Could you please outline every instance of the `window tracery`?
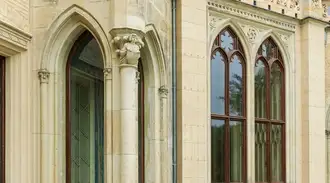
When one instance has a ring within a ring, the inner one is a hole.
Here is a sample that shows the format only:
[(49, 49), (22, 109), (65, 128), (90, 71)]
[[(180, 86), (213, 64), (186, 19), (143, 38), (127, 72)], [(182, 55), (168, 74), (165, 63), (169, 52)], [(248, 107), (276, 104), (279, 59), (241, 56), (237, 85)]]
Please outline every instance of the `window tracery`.
[(229, 27), (227, 27), (221, 31), (215, 40), (212, 51), (211, 64), (211, 135), (212, 151), (211, 149), (212, 163), (212, 182), (244, 182), (246, 179), (246, 152), (245, 148), (246, 144), (246, 129), (245, 90), (245, 58), (243, 52), (242, 46), (238, 38)]

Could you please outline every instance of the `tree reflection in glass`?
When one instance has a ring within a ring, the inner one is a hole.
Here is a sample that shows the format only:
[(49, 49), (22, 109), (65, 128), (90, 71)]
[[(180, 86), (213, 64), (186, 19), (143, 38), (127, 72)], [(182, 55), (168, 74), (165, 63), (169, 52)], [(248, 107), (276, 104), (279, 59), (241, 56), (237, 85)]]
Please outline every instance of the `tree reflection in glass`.
[(222, 55), (219, 51), (216, 51), (213, 55), (211, 63), (211, 110), (213, 114), (224, 114), (225, 112), (225, 66), (224, 59)]
[(230, 115), (235, 116), (241, 116), (242, 114), (242, 99), (243, 101), (242, 94), (242, 89), (243, 85), (242, 76), (242, 70), (241, 59), (238, 55), (234, 55), (231, 60), (230, 67), (229, 66), (230, 70), (230, 79), (229, 84), (230, 84), (229, 88), (230, 104), (229, 108), (230, 112)]

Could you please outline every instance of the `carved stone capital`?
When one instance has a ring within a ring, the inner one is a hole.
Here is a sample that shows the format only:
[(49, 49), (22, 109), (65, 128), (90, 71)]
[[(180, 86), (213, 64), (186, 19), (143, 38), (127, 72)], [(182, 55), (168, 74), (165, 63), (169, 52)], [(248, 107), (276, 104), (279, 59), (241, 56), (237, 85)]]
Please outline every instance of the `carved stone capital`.
[(162, 85), (159, 89), (159, 93), (161, 98), (167, 98), (168, 92), (168, 88), (167, 87), (163, 85), (163, 87)]
[(325, 130), (326, 137), (329, 138), (330, 138), (330, 130)]
[(137, 66), (138, 62), (138, 60), (140, 57), (140, 50), (144, 45), (143, 41), (142, 41), (141, 37), (134, 33), (130, 34), (125, 34), (116, 36), (112, 41), (116, 49), (116, 52), (121, 64), (132, 65)]
[(38, 72), (38, 76), (40, 80), (41, 83), (48, 83), (49, 81), (50, 72), (46, 69), (40, 69)]
[(104, 75), (106, 79), (112, 79), (112, 68), (104, 68), (103, 73), (104, 71)]

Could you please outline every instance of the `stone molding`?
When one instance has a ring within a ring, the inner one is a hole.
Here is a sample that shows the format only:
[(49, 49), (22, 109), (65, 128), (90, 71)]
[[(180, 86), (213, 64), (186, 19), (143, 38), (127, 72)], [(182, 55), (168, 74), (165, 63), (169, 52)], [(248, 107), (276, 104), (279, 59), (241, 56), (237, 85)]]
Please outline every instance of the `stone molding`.
[(46, 83), (46, 85), (49, 81), (50, 72), (48, 70), (44, 69), (40, 69), (38, 72), (38, 76), (40, 81), (40, 83)]
[(129, 34), (119, 35), (112, 40), (112, 44), (115, 46), (116, 50), (117, 57), (119, 58), (120, 64), (121, 65), (132, 65), (137, 66), (138, 62), (138, 60), (140, 57), (140, 50), (144, 45), (144, 44), (141, 37), (134, 33)]
[[(281, 18), (280, 20), (278, 16), (275, 17), (275, 16), (258, 13), (254, 7), (250, 10), (248, 9), (246, 4), (243, 4), (245, 8), (238, 6), (237, 2), (233, 3), (228, 1), (224, 2), (223, 0), (209, 0), (207, 4), (210, 10), (214, 10), (215, 12), (219, 12), (229, 14), (234, 16), (241, 17), (245, 19), (258, 22), (258, 23), (273, 26), (294, 32), (296, 29), (296, 24), (292, 22), (292, 23), (285, 21), (285, 18)], [(264, 10), (260, 8), (260, 12)]]
[(159, 90), (158, 89), (161, 98), (167, 98), (169, 92), (167, 87), (163, 85), (163, 86), (160, 87)]
[(6, 47), (7, 47), (17, 53), (27, 50), (29, 41), (31, 40), (32, 36), (10, 25), (1, 21), (0, 22), (0, 45), (3, 46), (2, 43), (1, 45), (1, 40), (3, 40), (8, 44), (4, 45)]

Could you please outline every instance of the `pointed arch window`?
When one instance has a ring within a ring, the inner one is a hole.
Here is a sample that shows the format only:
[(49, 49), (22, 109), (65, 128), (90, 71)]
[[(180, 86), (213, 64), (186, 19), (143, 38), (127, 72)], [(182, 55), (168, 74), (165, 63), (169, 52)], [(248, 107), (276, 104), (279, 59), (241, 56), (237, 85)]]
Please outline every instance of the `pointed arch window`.
[(228, 27), (220, 32), (214, 42), (211, 57), (211, 153), (212, 163), (211, 171), (212, 183), (246, 182), (246, 95), (246, 69), (244, 52), (241, 43), (235, 33)]
[(66, 70), (66, 183), (84, 182), (97, 183), (104, 183), (104, 87), (103, 62), (101, 50), (94, 36), (89, 32), (85, 30), (78, 38), (71, 49), (68, 60)]
[(255, 178), (256, 182), (284, 182), (285, 178), (285, 83), (283, 59), (279, 50), (272, 38), (267, 38), (261, 45), (257, 53), (255, 63)]

